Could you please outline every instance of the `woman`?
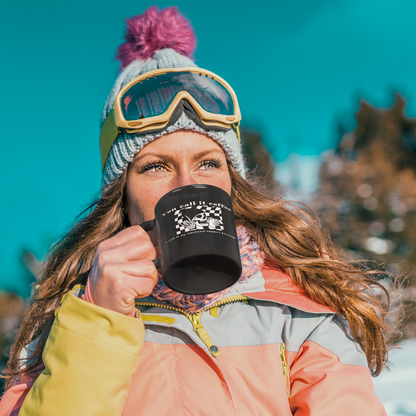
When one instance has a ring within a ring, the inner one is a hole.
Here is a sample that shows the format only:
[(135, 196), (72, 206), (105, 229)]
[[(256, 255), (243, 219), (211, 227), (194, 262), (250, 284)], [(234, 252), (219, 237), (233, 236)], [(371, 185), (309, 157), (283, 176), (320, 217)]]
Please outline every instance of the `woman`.
[[(238, 125), (240, 118), (237, 100), (231, 87), (214, 74), (199, 68), (189, 59), (195, 45), (194, 35), (187, 21), (172, 7), (159, 12), (151, 7), (142, 15), (129, 19), (126, 41), (118, 50), (122, 70), (105, 106), (100, 142), (103, 165), (103, 188), (101, 196), (84, 219), (80, 220), (52, 251), (12, 351), (6, 374), (8, 388), (0, 405), (0, 415), (142, 415), (157, 414), (200, 415), (217, 414), (232, 415), (386, 415), (373, 389), (370, 374), (378, 375), (387, 359), (385, 313), (371, 288), (380, 286), (366, 273), (338, 259), (337, 253), (314, 217), (266, 191), (252, 179), (247, 181), (239, 141)], [(203, 296), (181, 295), (166, 287), (152, 262), (157, 256), (157, 249), (139, 224), (154, 218), (154, 206), (165, 193), (182, 186), (199, 183), (217, 186), (231, 195), (237, 224), (243, 272), (237, 284), (221, 292)]]

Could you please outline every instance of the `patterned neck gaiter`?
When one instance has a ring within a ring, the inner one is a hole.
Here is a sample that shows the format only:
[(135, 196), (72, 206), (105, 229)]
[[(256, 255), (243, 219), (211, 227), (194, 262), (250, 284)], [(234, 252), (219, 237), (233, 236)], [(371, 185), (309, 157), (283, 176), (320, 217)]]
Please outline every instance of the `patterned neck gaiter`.
[[(162, 278), (161, 272), (157, 283), (152, 292), (152, 296), (175, 307), (183, 309), (189, 313), (195, 313), (212, 305), (222, 299), (228, 292), (230, 287), (222, 291), (206, 295), (188, 295), (176, 292), (166, 286)], [(237, 229), (237, 233), (242, 266), (242, 274), (238, 281), (243, 282), (263, 267), (264, 260), (264, 253), (262, 252), (252, 236), (245, 227), (239, 226)]]

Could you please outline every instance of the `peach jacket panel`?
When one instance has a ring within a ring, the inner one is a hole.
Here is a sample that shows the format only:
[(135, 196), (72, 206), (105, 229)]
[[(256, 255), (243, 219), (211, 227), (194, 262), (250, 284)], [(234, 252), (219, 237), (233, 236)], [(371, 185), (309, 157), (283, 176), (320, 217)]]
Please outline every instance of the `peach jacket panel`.
[(225, 299), (199, 314), (189, 315), (151, 297), (136, 300), (137, 317), (128, 317), (92, 304), (80, 299), (86, 289), (80, 285), (64, 297), (43, 352), (44, 369), (34, 380), (18, 382), (5, 393), (0, 404), (0, 416), (71, 416), (76, 415), (99, 416), (137, 416), (148, 415), (191, 416), (233, 415), (244, 416), (352, 416), (386, 416), (385, 410), (375, 394), (365, 356), (351, 336), (345, 320), (330, 309), (309, 299), (294, 285), (289, 277), (280, 271), (265, 267), (246, 281), (233, 286)]

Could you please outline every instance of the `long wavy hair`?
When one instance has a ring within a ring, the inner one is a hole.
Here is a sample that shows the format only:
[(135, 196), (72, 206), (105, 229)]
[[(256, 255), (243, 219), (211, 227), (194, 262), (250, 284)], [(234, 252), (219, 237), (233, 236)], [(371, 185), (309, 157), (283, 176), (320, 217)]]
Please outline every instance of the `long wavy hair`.
[[(268, 263), (285, 271), (309, 298), (333, 309), (348, 320), (352, 335), (366, 354), (368, 365), (373, 375), (378, 375), (387, 361), (389, 327), (385, 320), (389, 304), (389, 295), (385, 288), (377, 282), (378, 272), (355, 266), (350, 262), (341, 260), (337, 251), (315, 214), (299, 204), (285, 201), (277, 188), (273, 192), (261, 185), (255, 177), (245, 180), (229, 165), (232, 187), (231, 195), (237, 224), (247, 227), (265, 254)], [(127, 172), (127, 168), (122, 176), (104, 189), (101, 196), (84, 211), (84, 215), (50, 251), (41, 277), (37, 285), (14, 344), (11, 349), (9, 362), (4, 372), (7, 389), (18, 379), (31, 376), (43, 366), (42, 353), (54, 319), (54, 314), (63, 296), (76, 284), (85, 282), (94, 262), (97, 246), (103, 241), (113, 236), (130, 225), (123, 212)], [(30, 351), (27, 357), (21, 352), (25, 348)], [(380, 292), (384, 297), (384, 302), (380, 298)]]

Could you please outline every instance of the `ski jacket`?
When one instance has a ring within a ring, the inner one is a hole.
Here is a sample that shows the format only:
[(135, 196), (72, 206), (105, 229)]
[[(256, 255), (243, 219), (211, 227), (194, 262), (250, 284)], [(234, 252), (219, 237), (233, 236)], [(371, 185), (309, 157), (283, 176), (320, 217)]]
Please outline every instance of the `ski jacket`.
[(136, 317), (129, 317), (89, 303), (79, 298), (84, 288), (79, 287), (64, 297), (43, 352), (44, 369), (35, 381), (20, 381), (6, 392), (0, 404), (0, 416), (54, 416), (58, 415), (117, 416), (165, 415), (174, 416), (216, 415), (255, 416), (333, 416), (386, 416), (384, 408), (375, 394), (365, 356), (350, 334), (347, 323), (329, 308), (311, 300), (281, 271), (265, 267), (244, 282), (235, 284), (225, 298), (207, 310), (191, 315), (152, 298), (138, 299)]

